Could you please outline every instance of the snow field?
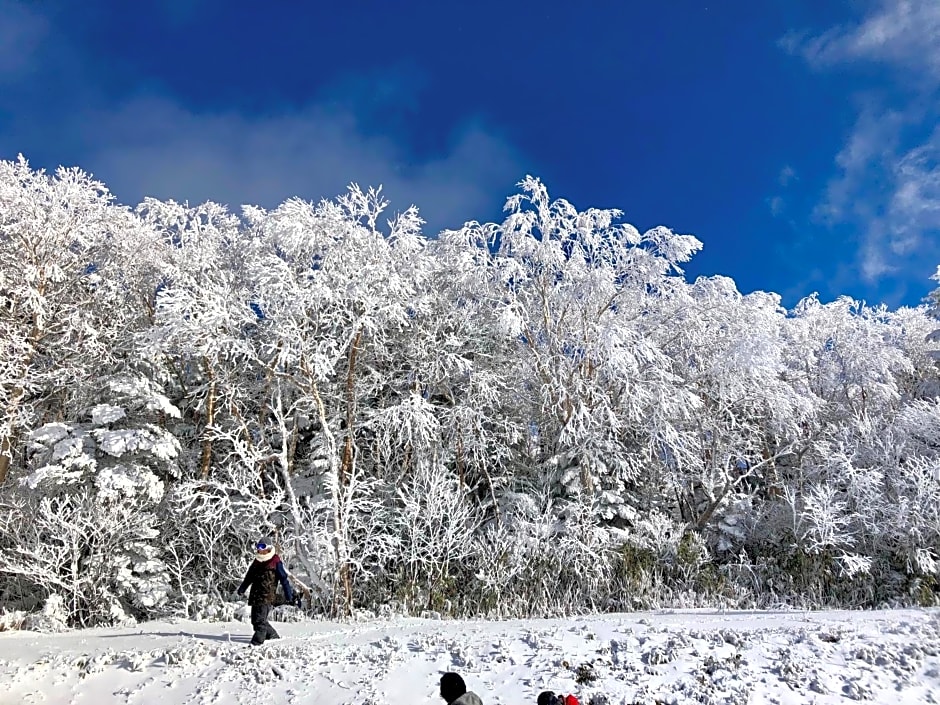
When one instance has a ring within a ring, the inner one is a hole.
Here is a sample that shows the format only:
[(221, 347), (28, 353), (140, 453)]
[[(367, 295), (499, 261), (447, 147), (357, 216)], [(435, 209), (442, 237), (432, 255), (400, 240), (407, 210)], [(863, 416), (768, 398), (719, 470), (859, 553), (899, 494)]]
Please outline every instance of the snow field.
[(940, 610), (904, 610), (871, 612), (755, 612), (725, 613), (690, 611), (549, 620), (494, 622), (402, 619), (344, 624), (321, 622), (278, 623), (283, 638), (255, 649), (247, 645), (251, 627), (242, 623), (155, 622), (130, 629), (101, 629), (50, 635), (22, 632), (0, 633), (0, 704), (166, 703), (170, 705), (250, 704), (281, 705), (378, 705), (392, 702), (441, 704), (436, 689), (441, 671), (456, 670), (487, 705), (532, 705), (542, 689), (575, 693), (584, 705), (719, 703), (773, 704), (870, 702), (891, 704), (940, 703)]

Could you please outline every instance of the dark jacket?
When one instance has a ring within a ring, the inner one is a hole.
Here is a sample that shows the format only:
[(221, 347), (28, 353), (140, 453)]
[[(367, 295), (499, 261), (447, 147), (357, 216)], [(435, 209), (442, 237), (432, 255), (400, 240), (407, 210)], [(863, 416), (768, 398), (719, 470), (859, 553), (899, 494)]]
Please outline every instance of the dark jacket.
[(255, 560), (249, 567), (245, 577), (241, 585), (238, 589), (238, 593), (242, 594), (250, 587), (248, 602), (250, 606), (263, 605), (275, 605), (278, 581), (282, 585), (286, 602), (289, 603), (293, 602), (293, 592), (284, 566), (279, 556), (275, 555), (273, 557), (263, 562)]

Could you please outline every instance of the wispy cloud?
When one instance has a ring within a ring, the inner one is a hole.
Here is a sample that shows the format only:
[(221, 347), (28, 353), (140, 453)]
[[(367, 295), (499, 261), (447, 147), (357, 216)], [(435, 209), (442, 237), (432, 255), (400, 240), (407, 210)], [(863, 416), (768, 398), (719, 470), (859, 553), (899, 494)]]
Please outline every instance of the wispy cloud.
[(896, 255), (907, 255), (917, 251), (925, 234), (940, 232), (940, 128), (936, 128), (926, 142), (900, 156), (893, 165), (894, 187), (888, 207), (887, 219), (891, 227), (889, 235), (891, 248)]
[(817, 207), (814, 215), (820, 220), (831, 225), (857, 218), (862, 220), (874, 217), (879, 205), (867, 198), (858, 198), (859, 193), (867, 188), (874, 173), (883, 178), (891, 172), (903, 128), (908, 121), (901, 112), (881, 109), (872, 102), (862, 108), (857, 120), (844, 145), (835, 157), (834, 162), (838, 170), (837, 176), (829, 181), (824, 199)]
[(781, 41), (782, 46), (793, 53), (801, 55), (811, 64), (818, 67), (833, 67), (856, 61), (875, 62), (889, 64), (909, 72), (909, 78), (916, 80), (927, 78), (940, 81), (940, 3), (935, 0), (883, 0), (877, 8), (857, 23), (838, 26), (816, 35), (804, 31), (788, 33)]
[(836, 171), (815, 211), (816, 218), (831, 226), (850, 226), (858, 232), (857, 264), (864, 278), (873, 283), (888, 275), (898, 275), (915, 264), (916, 271), (932, 269), (922, 260), (940, 257), (940, 246), (936, 242), (940, 227), (940, 130), (934, 129), (940, 110), (940, 3), (935, 0), (884, 0), (857, 23), (834, 27), (820, 34), (792, 33), (780, 40), (785, 49), (804, 58), (813, 67), (826, 70), (846, 70), (862, 63), (881, 68), (891, 77), (884, 87), (878, 85), (878, 76), (871, 77), (868, 91), (858, 97), (859, 114), (835, 160)]
[(781, 192), (767, 198), (766, 202), (772, 216), (776, 218), (783, 216), (787, 209), (787, 200), (783, 193), (792, 183), (798, 180), (797, 174), (794, 168), (786, 164), (780, 171), (778, 175), (777, 182), (781, 188)]
[(778, 176), (778, 181), (779, 185), (785, 188), (791, 184), (794, 181), (798, 180), (797, 174), (794, 168), (786, 164), (781, 170)]

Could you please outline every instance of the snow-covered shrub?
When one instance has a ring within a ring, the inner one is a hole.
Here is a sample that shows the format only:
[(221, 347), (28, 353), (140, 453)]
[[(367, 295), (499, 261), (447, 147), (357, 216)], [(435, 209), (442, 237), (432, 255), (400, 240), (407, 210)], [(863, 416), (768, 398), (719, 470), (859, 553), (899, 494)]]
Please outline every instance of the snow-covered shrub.
[(17, 610), (7, 611), (5, 608), (0, 614), (0, 632), (7, 631), (16, 631), (24, 628), (26, 622), (30, 614), (22, 610)]
[(462, 612), (468, 615), (481, 613), (504, 617), (555, 614), (574, 614), (608, 608), (616, 560), (611, 533), (599, 524), (591, 507), (584, 507), (575, 502), (551, 503), (520, 493), (507, 498), (500, 520), (488, 523), (475, 537), (473, 555), (469, 558)]
[(52, 593), (47, 598), (41, 610), (37, 613), (30, 614), (24, 623), (23, 627), (34, 631), (49, 632), (59, 632), (68, 629), (70, 618), (70, 611), (63, 597), (57, 593)]
[[(147, 386), (135, 385), (125, 378), (110, 379), (113, 398), (129, 402), (124, 406), (102, 403), (89, 409), (90, 422), (46, 424), (31, 433), (29, 451), (31, 471), (4, 495), (2, 516), (4, 553), (8, 556), (0, 571), (15, 577), (25, 598), (31, 589), (37, 599), (60, 593), (65, 601), (69, 624), (119, 623), (156, 612), (167, 603), (169, 580), (160, 545), (158, 512), (164, 497), (166, 480), (176, 475), (175, 460), (180, 449), (176, 439), (160, 427), (128, 417), (128, 412), (153, 410), (147, 397), (139, 392)], [(155, 395), (161, 411), (173, 410), (165, 399)]]
[(396, 506), (389, 532), (399, 539), (388, 557), (390, 565), (398, 566), (394, 579), (397, 584), (396, 591), (404, 603), (419, 609), (441, 610), (458, 597), (462, 591), (461, 581), (468, 579), (464, 568), (474, 549), (473, 536), (480, 523), (466, 488), (461, 487), (456, 477), (437, 462), (419, 462), (413, 475), (405, 479), (397, 489)]
[(59, 591), (65, 600), (70, 624), (120, 623), (128, 620), (127, 612), (145, 614), (164, 604), (169, 587), (164, 565), (156, 556), (159, 550), (152, 544), (157, 535), (155, 515), (126, 498), (116, 501), (100, 500), (90, 488), (47, 496), (22, 493), (4, 500), (0, 519), (6, 560), (0, 571), (17, 583), (21, 603), (32, 608), (45, 596)]

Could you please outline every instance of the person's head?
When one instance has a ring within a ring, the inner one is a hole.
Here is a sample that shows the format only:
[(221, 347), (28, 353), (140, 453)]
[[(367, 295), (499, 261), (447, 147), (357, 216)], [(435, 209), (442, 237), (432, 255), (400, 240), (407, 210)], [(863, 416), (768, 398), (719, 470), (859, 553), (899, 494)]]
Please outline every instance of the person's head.
[(274, 541), (272, 537), (266, 536), (258, 541), (255, 545), (256, 554), (255, 555), (256, 560), (261, 561), (266, 561), (273, 557), (275, 552)]
[(563, 705), (563, 700), (552, 691), (543, 691), (538, 696), (537, 701), (537, 705)]
[(440, 696), (449, 704), (467, 692), (466, 684), (459, 674), (452, 672), (448, 672), (443, 674), (440, 680)]

